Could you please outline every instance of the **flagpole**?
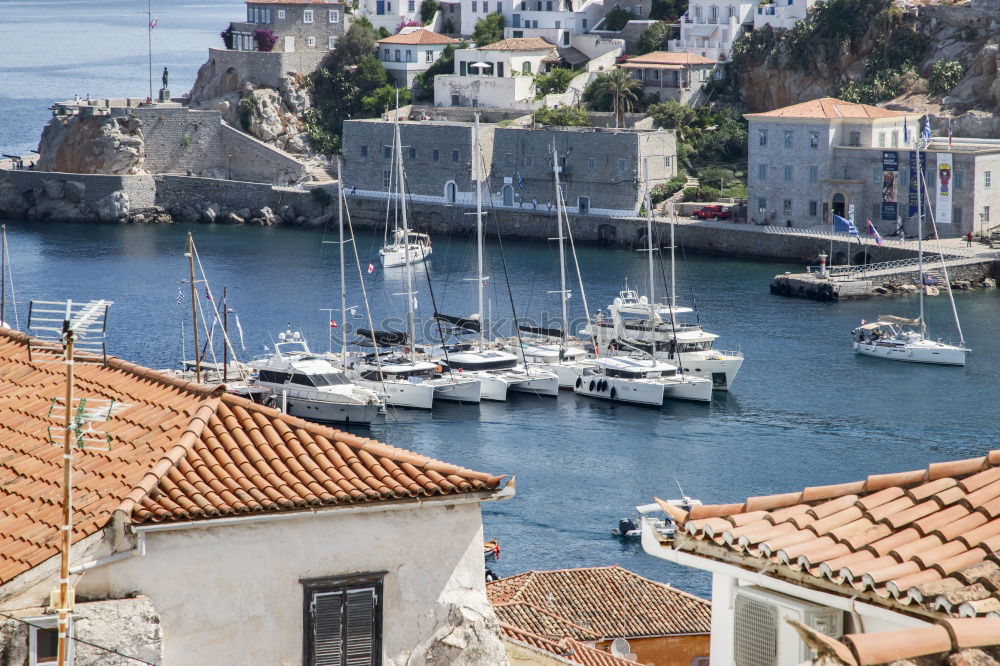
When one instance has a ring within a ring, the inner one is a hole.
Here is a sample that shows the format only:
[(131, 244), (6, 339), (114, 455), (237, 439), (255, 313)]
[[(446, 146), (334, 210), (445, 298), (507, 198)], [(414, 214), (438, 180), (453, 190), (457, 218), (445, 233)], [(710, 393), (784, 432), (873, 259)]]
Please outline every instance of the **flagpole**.
[(148, 56), (149, 78), (149, 98), (152, 103), (153, 100), (153, 76), (152, 53), (151, 41), (152, 27), (151, 0), (147, 0), (147, 22), (148, 44)]

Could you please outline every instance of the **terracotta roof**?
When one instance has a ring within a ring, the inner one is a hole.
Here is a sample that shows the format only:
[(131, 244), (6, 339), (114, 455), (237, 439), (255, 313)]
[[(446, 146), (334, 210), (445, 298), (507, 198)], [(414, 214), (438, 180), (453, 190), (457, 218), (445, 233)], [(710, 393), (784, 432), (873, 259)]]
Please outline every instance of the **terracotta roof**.
[(400, 33), (377, 41), (381, 44), (425, 45), (442, 45), (459, 43), (459, 40), (442, 35), (426, 29), (422, 28), (405, 34)]
[(506, 39), (487, 45), (478, 47), (478, 50), (511, 51), (534, 50), (544, 50), (556, 48), (553, 44), (542, 38), (536, 37), (530, 38), (516, 38)]
[(808, 488), (798, 492), (750, 498), (743, 503), (694, 507), (689, 514), (678, 515), (683, 524), (673, 548), (744, 565), (754, 570), (768, 570), (770, 574), (895, 608), (908, 606), (937, 616), (1000, 616), (1000, 449), (982, 457), (931, 464), (927, 469), (870, 476), (863, 481)]
[(539, 634), (547, 636), (564, 636), (583, 641), (595, 641), (601, 639), (601, 635), (591, 630), (576, 624), (567, 619), (527, 602), (509, 602), (507, 603), (494, 603), (493, 607), (500, 621)]
[[(974, 659), (980, 648), (989, 649), (996, 656), (1000, 642), (1000, 618), (974, 618), (956, 619), (946, 618), (936, 624), (896, 631), (845, 635), (842, 642), (797, 621), (789, 619), (805, 642), (821, 656), (838, 663), (853, 666), (866, 666), (920, 658), (922, 663), (928, 663), (928, 657), (939, 657), (935, 662), (953, 665), (958, 661), (955, 657), (960, 656)], [(988, 664), (996, 661), (980, 660), (971, 663)], [(945, 660), (951, 654), (951, 659)]]
[(708, 65), (716, 64), (716, 61), (706, 58), (696, 54), (684, 52), (674, 52), (656, 51), (647, 54), (631, 57), (625, 61), (630, 64), (651, 65), (684, 65), (682, 66), (709, 64)]
[(832, 98), (821, 98), (761, 113), (744, 114), (748, 118), (785, 118), (808, 119), (868, 119), (901, 118), (910, 114), (900, 111), (894, 111), (865, 104), (852, 103)]
[[(108, 525), (114, 514), (137, 523), (232, 516), (495, 490), (503, 478), (474, 472), (380, 443), (294, 418), (211, 388), (186, 382), (112, 357), (106, 365), (76, 365), (78, 395), (114, 399), (127, 406), (99, 427), (111, 436), (111, 450), (79, 450), (74, 456), (74, 539), (78, 541)], [(63, 396), (65, 376), (62, 364), (28, 359), (26, 335), (0, 328), (0, 584), (58, 554), (57, 536), (61, 522), (62, 447), (48, 443), (47, 427), (57, 424), (49, 414), (51, 399)]]
[(525, 602), (604, 637), (635, 637), (709, 633), (711, 625), (711, 602), (643, 577), (617, 566), (529, 572), (487, 583), (487, 593), (493, 605)]
[(547, 637), (531, 632), (501, 621), (500, 626), (501, 631), (506, 638), (561, 657), (567, 661), (585, 666), (636, 666), (637, 662), (612, 655), (608, 652), (603, 651), (565, 637), (557, 638)]

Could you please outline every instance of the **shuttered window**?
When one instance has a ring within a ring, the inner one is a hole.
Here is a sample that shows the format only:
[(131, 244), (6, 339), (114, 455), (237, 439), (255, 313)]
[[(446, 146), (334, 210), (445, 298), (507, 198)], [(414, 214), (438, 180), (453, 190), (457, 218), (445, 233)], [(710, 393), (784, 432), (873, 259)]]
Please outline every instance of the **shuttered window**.
[(379, 666), (381, 662), (381, 607), (382, 575), (303, 581), (305, 588), (305, 666)]

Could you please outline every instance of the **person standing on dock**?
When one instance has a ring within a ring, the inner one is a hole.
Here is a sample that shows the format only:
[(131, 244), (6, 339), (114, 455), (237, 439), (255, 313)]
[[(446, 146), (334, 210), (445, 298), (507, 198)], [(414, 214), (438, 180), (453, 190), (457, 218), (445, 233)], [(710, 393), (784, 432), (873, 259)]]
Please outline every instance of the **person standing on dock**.
[(972, 245), (972, 241), (973, 235), (971, 229), (966, 235), (967, 247), (971, 247)]

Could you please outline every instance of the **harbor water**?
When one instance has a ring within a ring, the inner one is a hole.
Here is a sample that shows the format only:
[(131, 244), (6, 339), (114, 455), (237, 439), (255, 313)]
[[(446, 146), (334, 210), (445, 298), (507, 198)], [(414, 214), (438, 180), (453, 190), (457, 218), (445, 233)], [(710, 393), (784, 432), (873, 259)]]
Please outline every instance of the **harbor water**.
[[(502, 558), (490, 566), (501, 576), (526, 570), (616, 564), (705, 596), (711, 592), (707, 575), (650, 558), (636, 543), (621, 543), (610, 532), (635, 504), (685, 493), (709, 503), (864, 478), (868, 474), (919, 468), (936, 461), (975, 456), (995, 447), (1000, 348), (997, 333), (1000, 291), (961, 292), (955, 297), (971, 354), (967, 368), (928, 367), (857, 357), (851, 350), (850, 329), (881, 314), (915, 315), (916, 297), (829, 304), (769, 296), (768, 281), (777, 272), (801, 267), (678, 254), (678, 300), (696, 306), (704, 328), (722, 335), (716, 347), (743, 350), (747, 360), (730, 393), (717, 393), (710, 405), (669, 402), (660, 410), (590, 401), (565, 392), (556, 399), (514, 395), (508, 403), (442, 404), (431, 412), (399, 411), (366, 432), (386, 442), (481, 471), (516, 476), (516, 498), (484, 506), (485, 537), (501, 540)], [(183, 356), (192, 357), (185, 244), (190, 230), (217, 301), (225, 284), (243, 332), (243, 352), (237, 331), (230, 330), (243, 359), (261, 354), (288, 324), (304, 333), (314, 349), (326, 351), (330, 332), (338, 349), (340, 328), (331, 331), (324, 308), (339, 308), (339, 267), (333, 230), (166, 225), (132, 226), (11, 222), (8, 231), (19, 322), (24, 327), (28, 299), (113, 299), (107, 346), (112, 354), (155, 368), (176, 367)], [(509, 331), (511, 314), (504, 263), (517, 316), (558, 324), (558, 251), (555, 244), (504, 241), (502, 250), (494, 238), (487, 245), (487, 313), (492, 327)], [(432, 260), (416, 269), (417, 308), (424, 323), (435, 310), (425, 279), (429, 274), (439, 312), (467, 316), (475, 311), (475, 247), (468, 237), (435, 236)], [(363, 231), (357, 243), (362, 270), (348, 262), (348, 305), (361, 307), (347, 327), (366, 326), (359, 283), (363, 274), (377, 327), (404, 330), (403, 270), (377, 267), (381, 232)], [(580, 247), (578, 254), (590, 310), (607, 307), (625, 280), (646, 290), (645, 254), (635, 250)], [(947, 299), (927, 299), (931, 335), (954, 338)], [(581, 318), (583, 299), (573, 276), (570, 311)], [(437, 328), (422, 323), (417, 335), (432, 341)], [(668, 269), (656, 275), (657, 289), (663, 289)]]

